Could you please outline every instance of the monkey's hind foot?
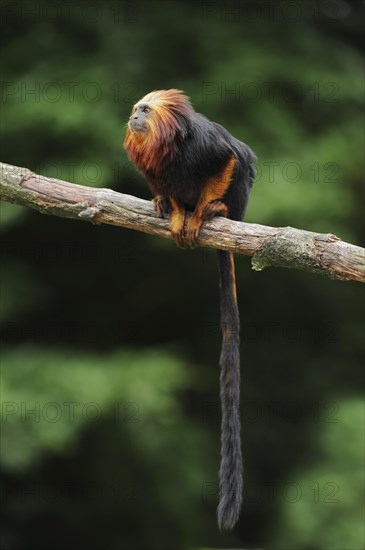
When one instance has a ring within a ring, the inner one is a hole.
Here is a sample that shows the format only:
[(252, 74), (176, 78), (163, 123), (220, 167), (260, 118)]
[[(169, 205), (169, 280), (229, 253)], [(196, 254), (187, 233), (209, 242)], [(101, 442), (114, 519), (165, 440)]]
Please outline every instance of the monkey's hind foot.
[(172, 210), (170, 201), (166, 198), (162, 197), (161, 195), (157, 195), (152, 201), (153, 205), (158, 217), (161, 218), (168, 218)]
[(228, 212), (228, 208), (223, 202), (219, 200), (214, 200), (216, 201), (209, 202), (200, 213), (194, 212), (188, 220), (187, 225), (185, 232), (185, 239), (186, 245), (192, 248), (196, 248), (198, 239), (203, 223), (206, 221), (210, 220), (216, 216), (227, 216)]
[(202, 219), (205, 221), (211, 220), (212, 219), (216, 216), (220, 216), (227, 217), (228, 213), (228, 206), (218, 199), (207, 204), (203, 211), (202, 215)]

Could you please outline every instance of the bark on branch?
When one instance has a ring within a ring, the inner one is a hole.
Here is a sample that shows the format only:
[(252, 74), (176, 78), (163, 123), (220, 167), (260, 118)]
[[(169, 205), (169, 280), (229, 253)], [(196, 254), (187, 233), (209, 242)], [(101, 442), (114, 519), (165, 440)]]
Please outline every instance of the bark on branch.
[[(222, 218), (217, 218), (204, 225), (199, 240), (201, 246), (226, 250), (251, 256), (253, 269), (259, 271), (270, 266), (294, 268), (325, 275), (333, 279), (350, 280), (365, 282), (365, 249), (344, 242), (334, 235), (315, 233), (289, 227), (279, 228), (233, 221)], [(42, 213), (57, 216), (85, 220), (98, 224), (104, 223), (132, 229), (171, 239), (168, 220), (158, 219), (150, 202), (107, 189), (96, 189), (38, 175), (25, 168), (0, 163), (0, 196), (1, 200), (35, 209)]]

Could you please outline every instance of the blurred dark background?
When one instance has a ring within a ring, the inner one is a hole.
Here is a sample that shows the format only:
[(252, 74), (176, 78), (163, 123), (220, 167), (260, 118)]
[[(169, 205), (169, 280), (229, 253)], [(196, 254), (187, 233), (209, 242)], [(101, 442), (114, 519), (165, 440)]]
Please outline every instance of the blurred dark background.
[[(218, 286), (215, 253), (206, 250), (182, 251), (169, 242), (133, 231), (43, 216), (31, 210), (1, 203), (3, 248), (1, 282), (2, 352), (1, 546), (5, 550), (123, 549), (154, 550), (225, 548), (261, 548), (317, 550), (359, 550), (364, 548), (363, 515), (364, 420), (363, 411), (363, 290), (359, 283), (334, 281), (303, 272), (271, 268), (259, 274), (251, 270), (249, 258), (237, 257), (237, 276), (242, 325), (242, 425), (245, 468), (245, 502), (239, 523), (232, 533), (219, 534), (215, 517), (219, 455), (220, 411), (217, 367), (220, 348)], [(353, 244), (362, 245), (364, 143), (362, 30), (364, 2), (347, 0), (226, 2), (36, 1), (2, 1), (2, 160), (49, 176), (150, 199), (148, 186), (128, 160), (122, 148), (127, 117), (134, 102), (152, 89), (178, 87), (188, 93), (195, 107), (252, 147), (258, 156), (258, 174), (246, 216), (248, 222), (334, 233)]]

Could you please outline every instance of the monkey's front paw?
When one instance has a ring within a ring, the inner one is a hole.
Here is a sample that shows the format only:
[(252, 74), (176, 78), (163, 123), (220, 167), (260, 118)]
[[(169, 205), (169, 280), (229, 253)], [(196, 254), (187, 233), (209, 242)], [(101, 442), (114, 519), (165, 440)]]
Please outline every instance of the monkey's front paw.
[(197, 239), (198, 239), (201, 227), (201, 223), (200, 221), (196, 221), (192, 218), (190, 218), (187, 225), (185, 232), (185, 240), (186, 246), (190, 247), (191, 248), (195, 248), (197, 245)]
[(185, 240), (185, 236), (184, 231), (183, 229), (176, 231), (175, 231), (171, 229), (171, 233), (174, 240), (176, 244), (179, 248), (186, 248)]
[(170, 221), (170, 228), (171, 234), (177, 246), (181, 248), (185, 248), (184, 230), (185, 224), (186, 213), (184, 209), (175, 205), (174, 201), (172, 201), (172, 211)]
[(171, 211), (171, 205), (169, 200), (165, 198), (160, 195), (157, 195), (152, 201), (153, 205), (158, 217), (161, 218), (166, 218), (170, 215)]

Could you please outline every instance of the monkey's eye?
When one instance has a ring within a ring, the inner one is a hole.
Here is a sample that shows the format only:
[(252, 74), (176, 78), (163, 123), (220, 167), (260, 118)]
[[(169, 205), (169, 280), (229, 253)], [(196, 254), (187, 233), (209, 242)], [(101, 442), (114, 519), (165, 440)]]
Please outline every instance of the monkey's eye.
[(145, 106), (141, 109), (143, 113), (149, 113), (151, 109), (149, 107)]

